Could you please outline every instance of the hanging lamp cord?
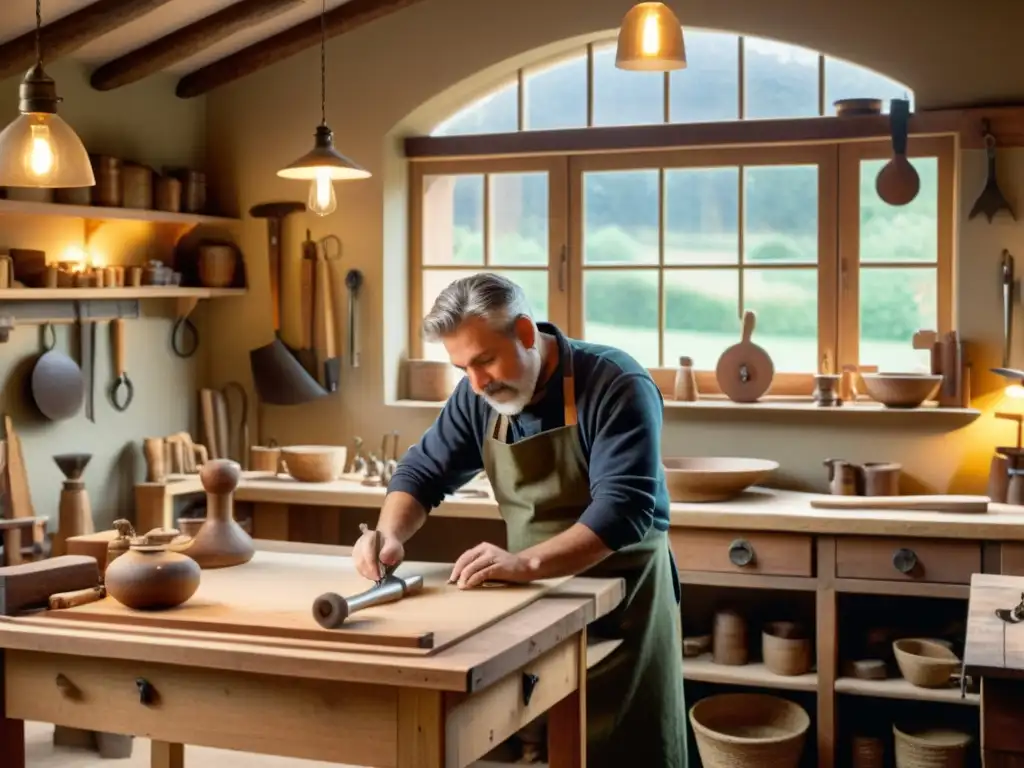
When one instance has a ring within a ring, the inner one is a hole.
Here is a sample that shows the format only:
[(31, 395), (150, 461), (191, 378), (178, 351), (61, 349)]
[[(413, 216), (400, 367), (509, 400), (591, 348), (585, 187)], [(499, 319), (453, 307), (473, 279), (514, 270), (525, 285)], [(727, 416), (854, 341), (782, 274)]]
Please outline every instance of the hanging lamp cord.
[(41, 29), (42, 24), (41, 7), (41, 0), (36, 0), (35, 6), (36, 16), (35, 41), (35, 49), (37, 64), (42, 65)]
[(321, 101), (322, 125), (326, 126), (326, 55), (325, 51), (326, 39), (326, 0), (322, 0), (321, 21)]

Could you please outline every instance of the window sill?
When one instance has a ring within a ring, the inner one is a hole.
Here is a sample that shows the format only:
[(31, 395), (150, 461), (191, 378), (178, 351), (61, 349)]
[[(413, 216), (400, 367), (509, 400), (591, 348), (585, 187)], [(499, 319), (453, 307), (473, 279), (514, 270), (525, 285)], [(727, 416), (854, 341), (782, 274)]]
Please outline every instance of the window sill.
[[(781, 418), (792, 418), (814, 420), (837, 420), (859, 419), (889, 423), (895, 420), (941, 422), (964, 426), (981, 416), (981, 410), (970, 408), (941, 408), (933, 404), (928, 404), (912, 409), (892, 409), (872, 401), (845, 402), (841, 407), (819, 407), (811, 399), (795, 398), (781, 398), (764, 400), (754, 403), (737, 403), (724, 398), (706, 397), (694, 402), (677, 401), (666, 398), (664, 404), (667, 418), (699, 418), (704, 414), (727, 418), (769, 420)], [(445, 405), (442, 401), (396, 400), (388, 404), (397, 407), (439, 411)]]

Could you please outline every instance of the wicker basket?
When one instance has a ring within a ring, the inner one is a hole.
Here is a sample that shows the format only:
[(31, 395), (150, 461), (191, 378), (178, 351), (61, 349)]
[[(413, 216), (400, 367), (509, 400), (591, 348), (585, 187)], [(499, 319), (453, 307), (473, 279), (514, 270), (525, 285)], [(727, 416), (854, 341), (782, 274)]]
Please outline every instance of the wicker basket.
[(906, 729), (902, 731), (893, 725), (895, 762), (896, 768), (962, 768), (966, 763), (967, 748), (972, 739), (968, 734), (957, 731), (944, 729)]
[(810, 724), (810, 718), (804, 709), (791, 701), (771, 695), (736, 693), (710, 696), (697, 702), (690, 710), (689, 717), (695, 736), (701, 762), (705, 768), (794, 768), (798, 765)]

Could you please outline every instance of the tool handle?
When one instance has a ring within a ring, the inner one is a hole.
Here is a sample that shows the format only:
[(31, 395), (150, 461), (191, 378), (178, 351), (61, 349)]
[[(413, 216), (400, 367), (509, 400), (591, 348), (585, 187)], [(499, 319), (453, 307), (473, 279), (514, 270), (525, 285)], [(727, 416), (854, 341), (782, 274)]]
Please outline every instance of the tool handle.
[(113, 348), (115, 375), (119, 378), (125, 374), (126, 366), (124, 320), (120, 318), (116, 318), (111, 321), (112, 344)]
[(756, 316), (754, 312), (750, 310), (744, 311), (742, 330), (742, 343), (750, 343), (756, 324)]
[(315, 599), (312, 610), (313, 616), (319, 625), (330, 630), (342, 626), (351, 614), (363, 609), (395, 602), (408, 595), (423, 591), (423, 576), (417, 575), (406, 578), (392, 577), (366, 591), (346, 599), (335, 593), (326, 593)]
[(78, 590), (53, 594), (49, 596), (48, 605), (50, 610), (66, 609), (91, 603), (102, 599), (107, 595), (104, 586), (99, 586)]

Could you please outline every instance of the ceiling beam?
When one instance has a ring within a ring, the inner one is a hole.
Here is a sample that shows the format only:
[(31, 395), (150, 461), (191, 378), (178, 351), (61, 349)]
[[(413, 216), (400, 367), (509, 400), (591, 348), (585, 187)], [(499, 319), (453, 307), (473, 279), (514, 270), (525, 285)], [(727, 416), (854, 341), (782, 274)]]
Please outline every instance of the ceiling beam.
[[(42, 27), (40, 36), (44, 62), (52, 62), (82, 47), (91, 41), (158, 8), (172, 0), (98, 0), (92, 4), (64, 16)], [(25, 73), (35, 62), (35, 31), (33, 30), (0, 45), (0, 80)]]
[(301, 4), (307, 0), (241, 0), (211, 15), (192, 23), (107, 63), (95, 70), (90, 81), (94, 88), (101, 91), (111, 90), (135, 82), (188, 58), (249, 26), (258, 24)]
[[(180, 98), (196, 97), (294, 55), (319, 43), (321, 34), (321, 20), (319, 15), (201, 68), (181, 78), (175, 91)], [(325, 17), (327, 37), (334, 37), (353, 30), (422, 1), (418, 0), (348, 0), (344, 4), (326, 13)]]

